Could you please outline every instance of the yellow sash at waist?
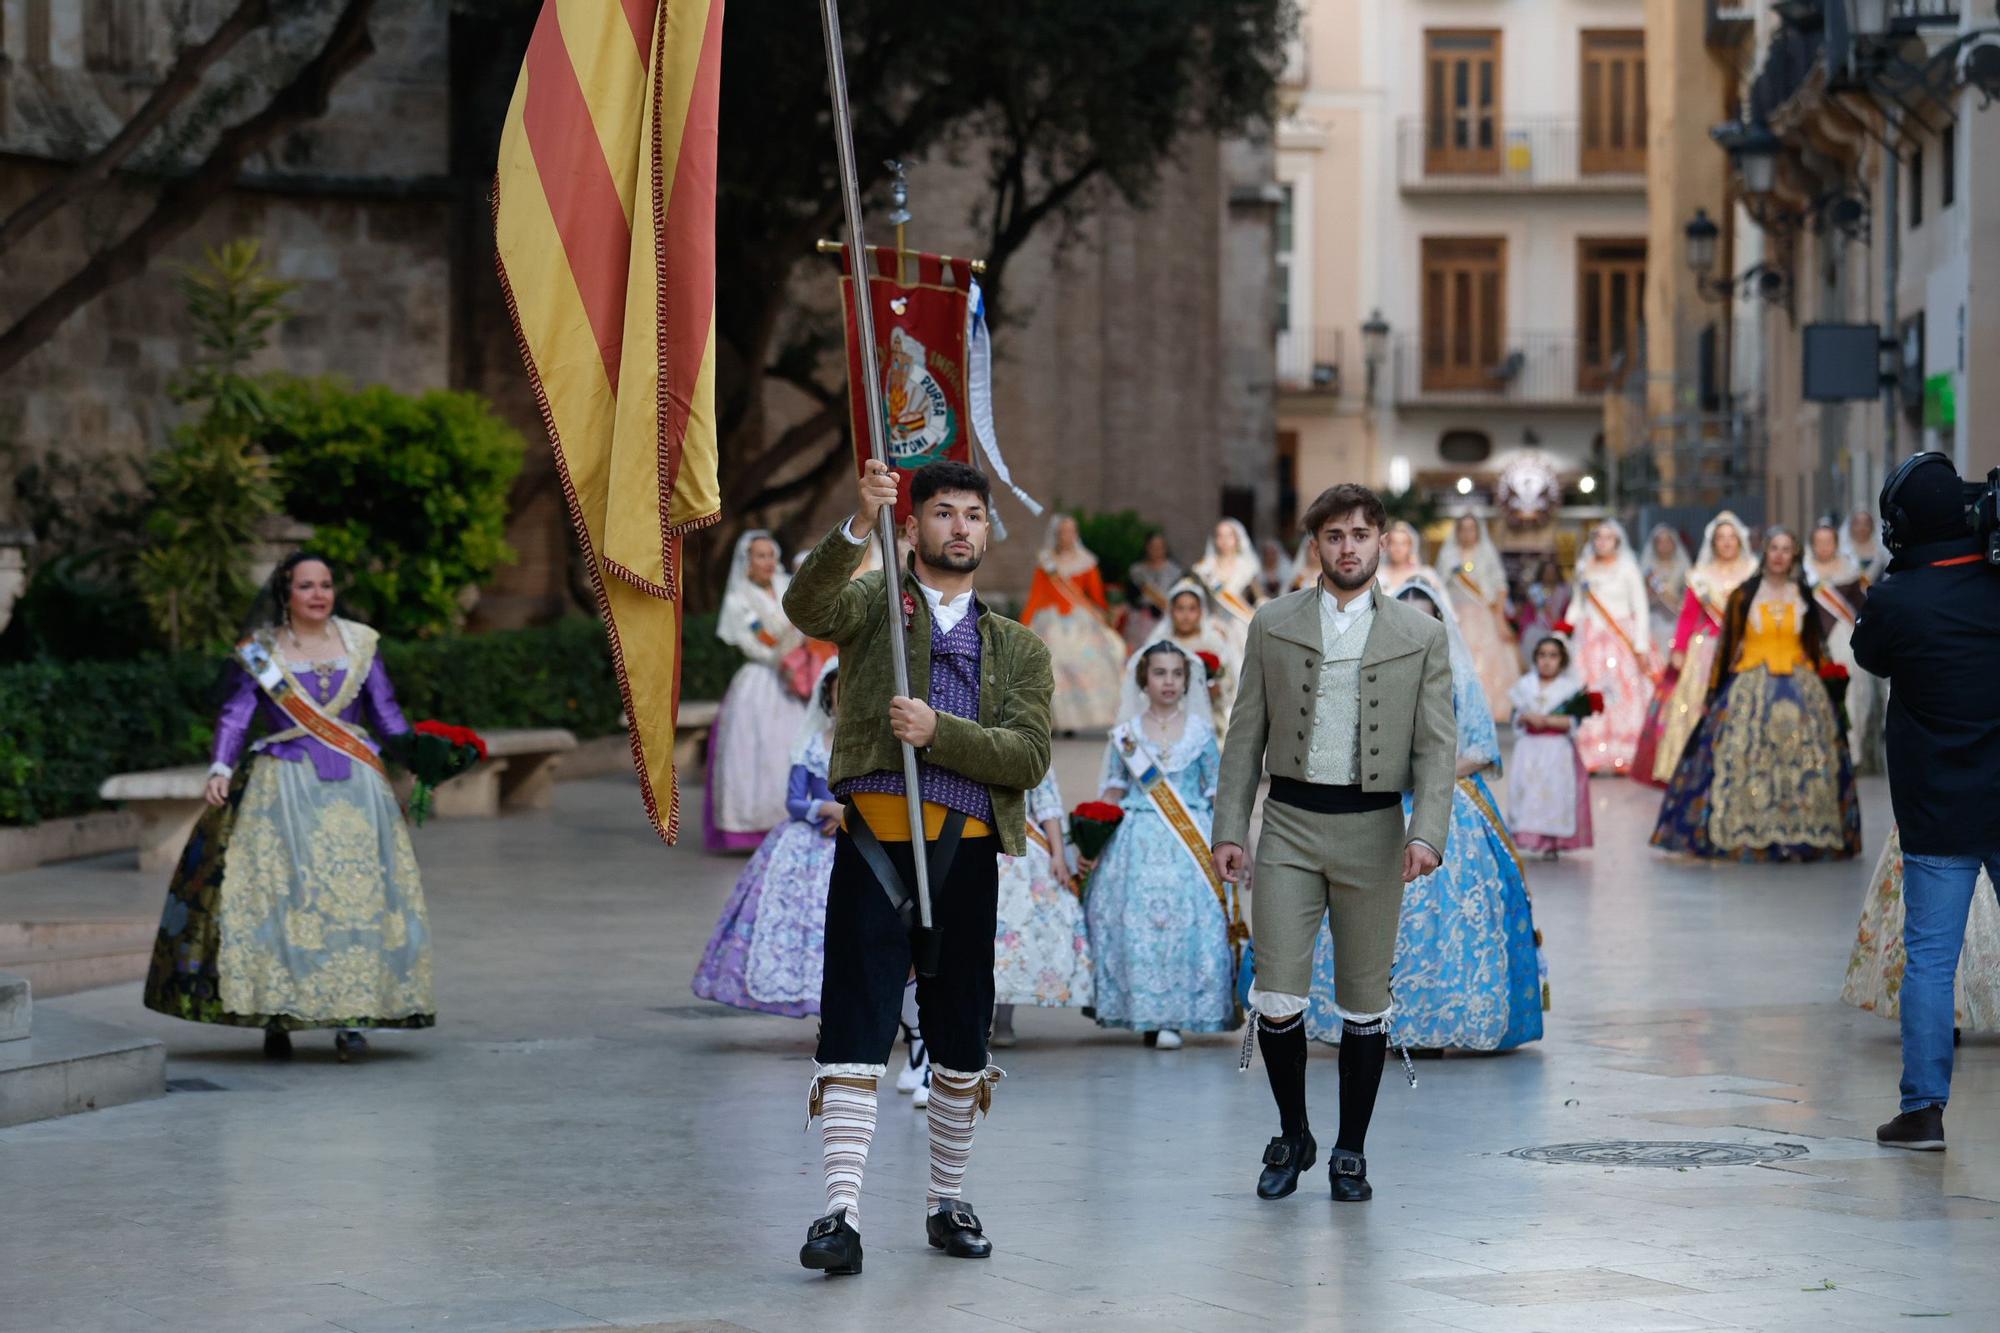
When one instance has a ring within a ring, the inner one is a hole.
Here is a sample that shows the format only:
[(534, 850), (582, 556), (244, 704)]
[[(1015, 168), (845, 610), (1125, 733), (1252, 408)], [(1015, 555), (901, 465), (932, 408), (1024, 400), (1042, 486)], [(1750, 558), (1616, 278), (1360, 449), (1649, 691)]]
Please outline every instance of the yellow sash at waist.
[[(854, 811), (858, 812), (879, 841), (885, 843), (911, 841), (907, 797), (901, 793), (853, 793), (848, 799)], [(926, 801), (923, 805), (926, 840), (935, 841), (940, 835), (949, 809), (941, 803)], [(992, 835), (991, 825), (981, 820), (967, 816), (962, 836), (967, 839)]]

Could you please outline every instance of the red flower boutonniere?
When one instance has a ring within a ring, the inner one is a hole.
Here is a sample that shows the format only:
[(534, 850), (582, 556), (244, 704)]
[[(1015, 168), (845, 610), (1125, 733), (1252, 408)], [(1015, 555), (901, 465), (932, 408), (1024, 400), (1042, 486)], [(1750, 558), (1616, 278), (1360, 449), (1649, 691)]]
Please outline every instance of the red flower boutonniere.
[(916, 609), (916, 601), (912, 594), (905, 590), (902, 599), (902, 606), (904, 626), (906, 630), (913, 627), (913, 621)]

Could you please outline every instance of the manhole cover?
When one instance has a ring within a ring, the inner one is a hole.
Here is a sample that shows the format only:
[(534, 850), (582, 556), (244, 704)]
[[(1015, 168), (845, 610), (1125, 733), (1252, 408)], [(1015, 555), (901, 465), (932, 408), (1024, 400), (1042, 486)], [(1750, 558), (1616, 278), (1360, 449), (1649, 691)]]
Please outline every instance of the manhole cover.
[(1521, 1159), (1551, 1163), (1675, 1168), (1754, 1165), (1803, 1157), (1808, 1153), (1804, 1145), (1785, 1143), (1769, 1145), (1709, 1142), (1637, 1141), (1602, 1141), (1561, 1144), (1519, 1149), (1506, 1154)]

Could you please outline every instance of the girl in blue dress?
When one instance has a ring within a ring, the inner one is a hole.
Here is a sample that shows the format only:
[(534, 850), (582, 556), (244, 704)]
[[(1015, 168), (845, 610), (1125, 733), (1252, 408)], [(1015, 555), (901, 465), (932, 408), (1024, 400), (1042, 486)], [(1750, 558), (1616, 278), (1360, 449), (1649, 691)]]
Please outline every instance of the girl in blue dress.
[[(1443, 865), (1405, 888), (1392, 981), (1391, 1040), (1405, 1048), (1503, 1051), (1543, 1036), (1544, 997), (1538, 943), (1523, 867), (1498, 806), (1482, 775), (1502, 768), (1495, 723), (1443, 586), (1427, 570), (1409, 578), (1397, 596), (1444, 621), (1450, 643), (1459, 759), (1449, 835)], [(1331, 936), (1323, 922), (1318, 939), (1307, 1032), (1321, 1041), (1337, 1042), (1343, 1021), (1334, 1008), (1334, 962)]]
[(1133, 776), (1127, 760), (1155, 764), (1179, 795), (1199, 833), (1202, 855), (1206, 855), (1221, 756), (1208, 714), (1206, 674), (1200, 661), (1169, 642), (1149, 645), (1127, 663), (1121, 719), (1111, 732), (1101, 777), (1102, 801), (1119, 805), (1125, 814), (1099, 861), (1081, 863), (1088, 875), (1086, 909), (1095, 975), (1095, 1015), (1100, 1025), (1142, 1031), (1149, 1046), (1178, 1049), (1181, 1031), (1225, 1031), (1235, 1025), (1234, 964), (1228, 917), (1200, 864)]

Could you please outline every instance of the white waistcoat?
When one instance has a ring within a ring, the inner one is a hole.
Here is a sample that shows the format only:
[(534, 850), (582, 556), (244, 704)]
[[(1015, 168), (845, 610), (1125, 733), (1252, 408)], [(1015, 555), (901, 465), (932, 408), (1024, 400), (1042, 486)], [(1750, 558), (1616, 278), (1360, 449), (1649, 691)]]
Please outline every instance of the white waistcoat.
[(1322, 651), (1306, 767), (1307, 780), (1315, 784), (1348, 786), (1358, 783), (1360, 665), (1374, 616), (1371, 606), (1370, 613), (1356, 617), (1344, 634), (1337, 634), (1332, 618), (1321, 611)]

